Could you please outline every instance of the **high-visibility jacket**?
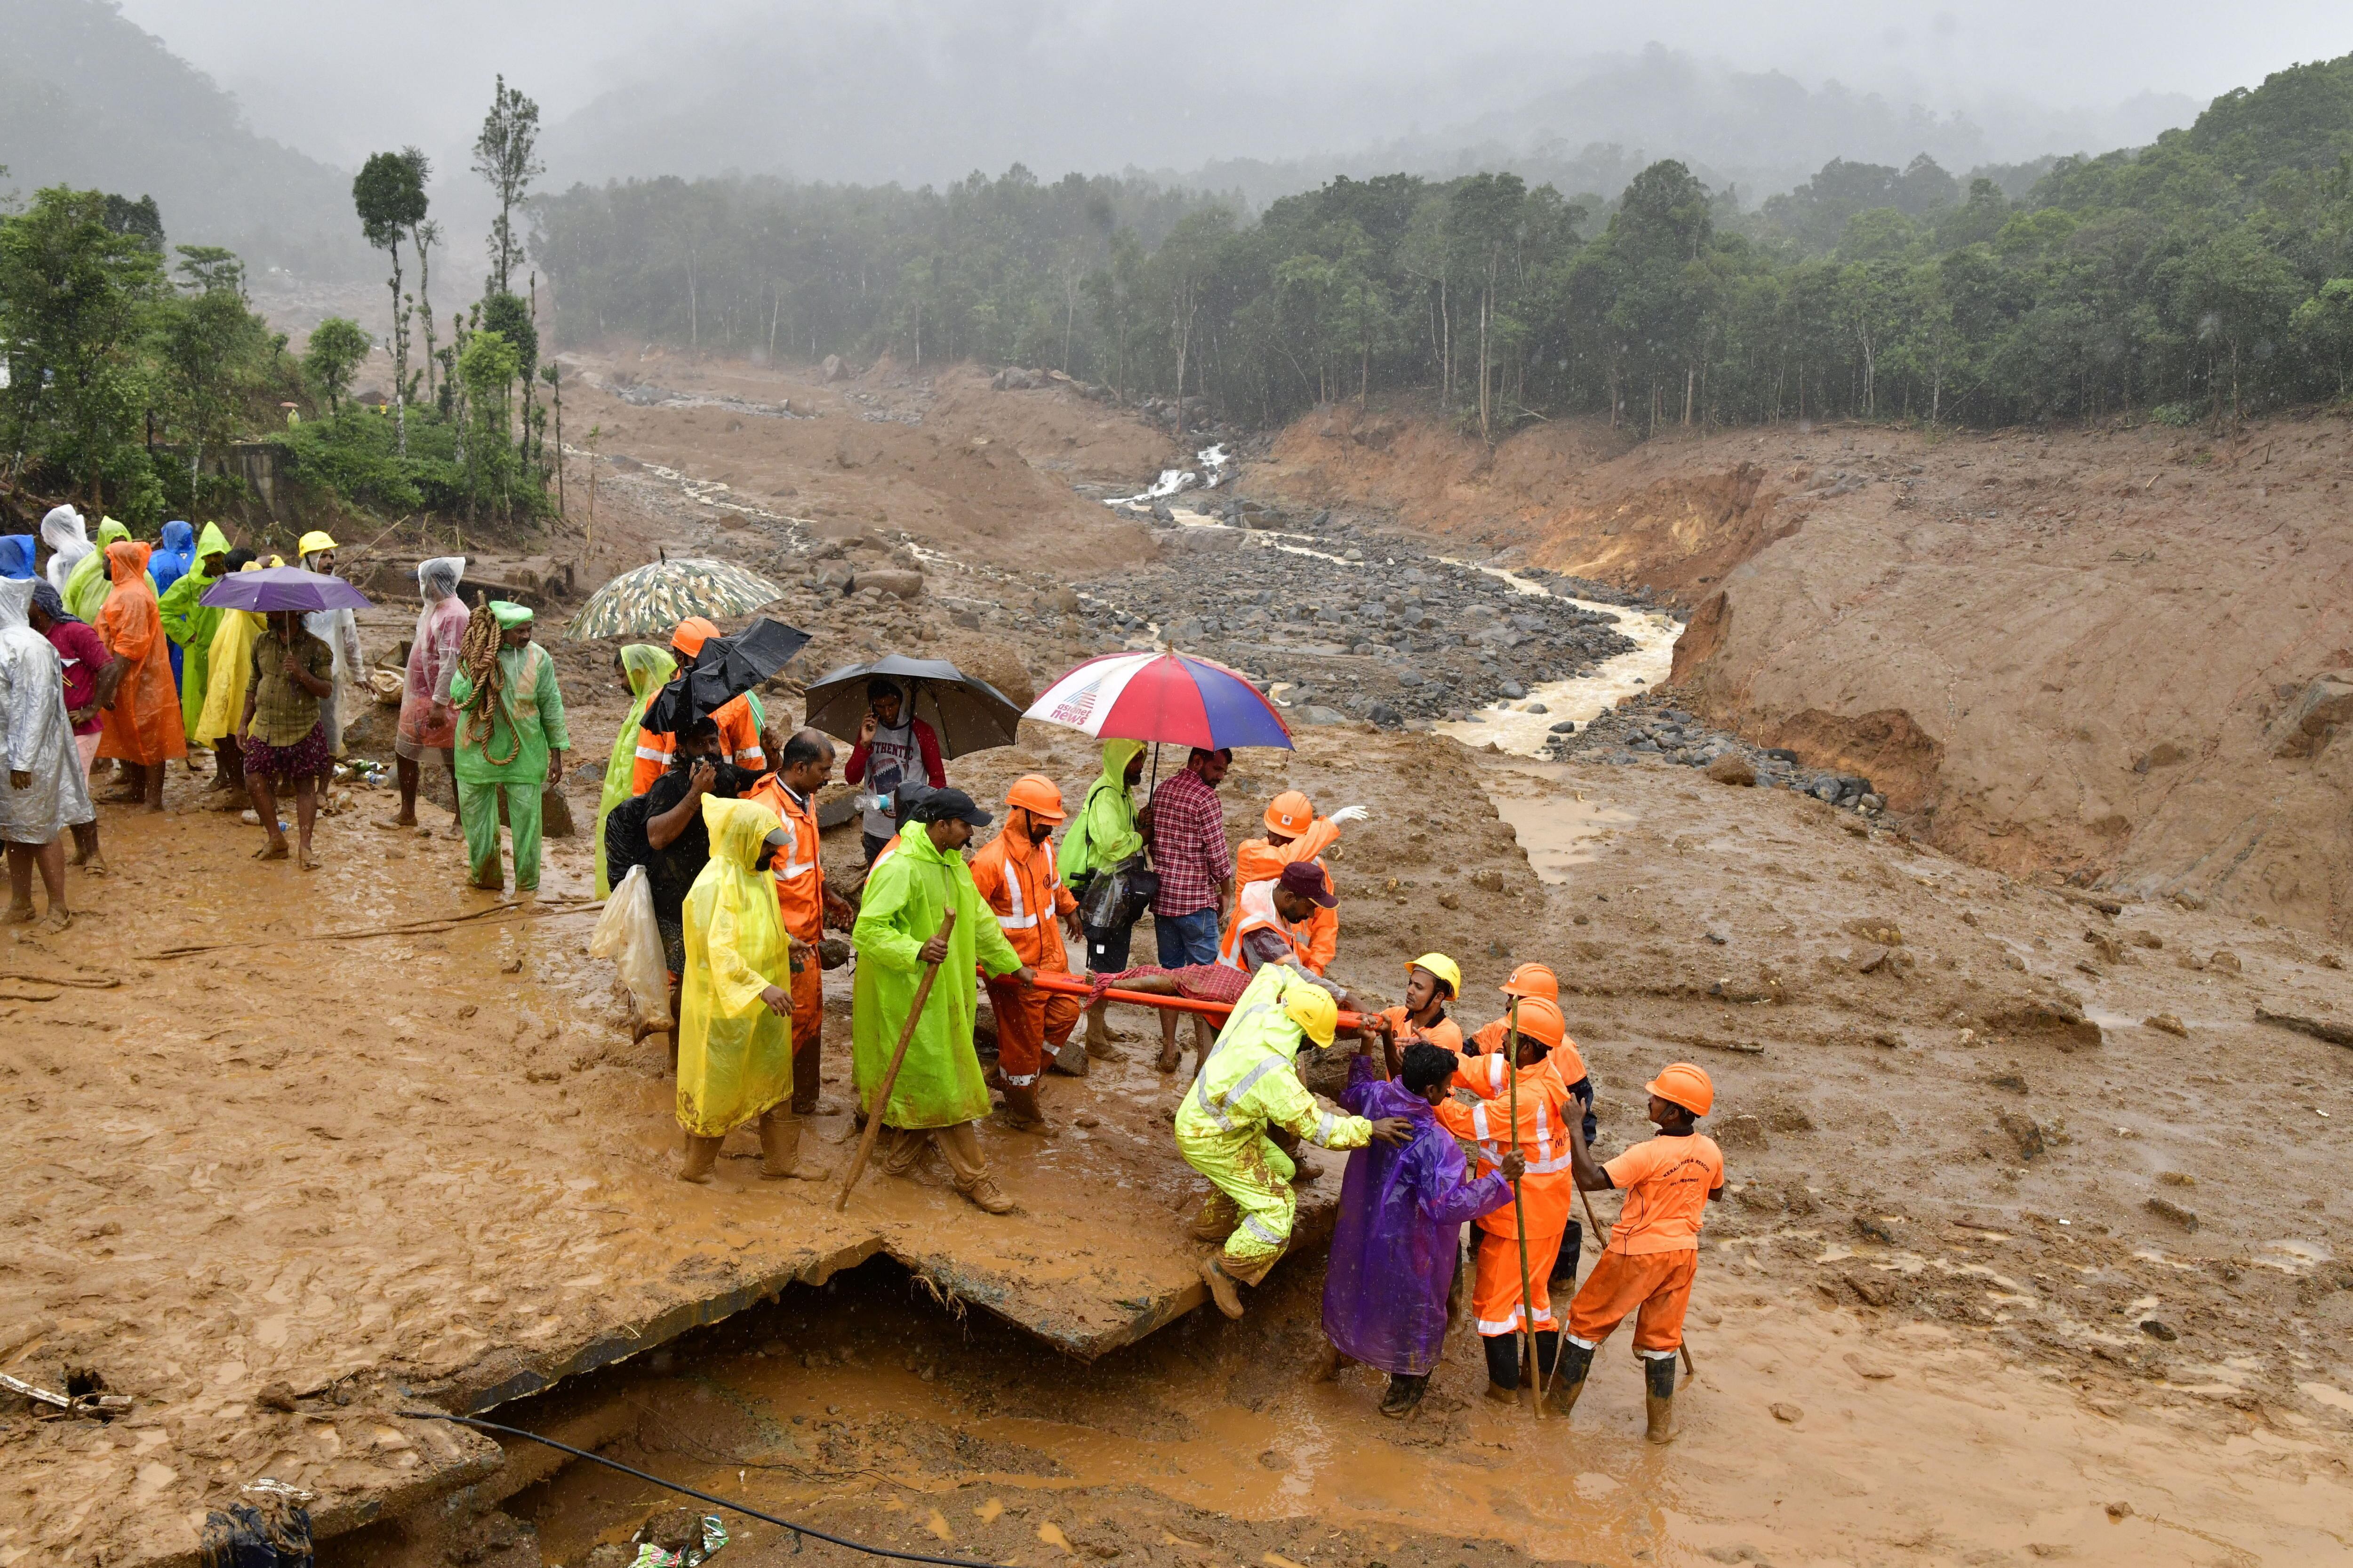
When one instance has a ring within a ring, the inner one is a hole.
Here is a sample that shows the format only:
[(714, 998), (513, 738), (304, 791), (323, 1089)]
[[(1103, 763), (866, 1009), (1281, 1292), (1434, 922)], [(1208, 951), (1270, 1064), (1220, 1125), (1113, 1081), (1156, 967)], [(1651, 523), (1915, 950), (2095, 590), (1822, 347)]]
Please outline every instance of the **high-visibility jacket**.
[(1205, 1059), (1176, 1117), (1175, 1132), (1180, 1145), (1231, 1145), (1234, 1151), (1261, 1138), (1269, 1127), (1280, 1127), (1319, 1147), (1347, 1150), (1365, 1146), (1370, 1142), (1370, 1121), (1321, 1106), (1298, 1079), (1293, 1061), (1305, 1036), (1282, 1005), (1290, 986), (1317, 984), (1283, 965), (1267, 964), (1246, 986)]
[(1298, 930), (1282, 919), (1273, 904), (1274, 882), (1262, 880), (1240, 889), (1234, 915), (1221, 942), (1218, 963), (1247, 973), (1249, 965), (1242, 953), (1242, 938), (1256, 931), (1271, 931), (1282, 936), (1291, 946), (1293, 955), (1305, 962)]
[(1026, 834), (1002, 830), (972, 858), (970, 868), (976, 887), (993, 910), (1006, 939), (1027, 964), (1042, 971), (1068, 973), (1067, 952), (1056, 918), (1075, 910), (1078, 901), (1060, 883), (1052, 843), (1032, 844)]
[[(1322, 868), (1322, 853), (1340, 838), (1339, 827), (1320, 816), (1298, 837), (1279, 847), (1265, 838), (1245, 839), (1236, 850), (1236, 887), (1279, 879), (1285, 866), (1302, 860), (1312, 860), (1324, 870), (1326, 889), (1336, 889), (1327, 868)], [(1336, 953), (1338, 910), (1314, 907), (1308, 919), (1291, 927), (1293, 942), (1304, 965), (1321, 975)]]
[(776, 775), (770, 774), (744, 797), (765, 805), (777, 813), (788, 840), (772, 861), (772, 877), (785, 929), (800, 942), (815, 944), (823, 939), (824, 891), (819, 828), (813, 801), (799, 803)]
[[(759, 734), (761, 718), (752, 694), (746, 691), (729, 700), (710, 715), (718, 727), (722, 744), (721, 756), (755, 773), (766, 766)], [(643, 795), (669, 766), (676, 747), (676, 734), (639, 729), (637, 742), (636, 761), (632, 777), (632, 795)]]
[[(1517, 1145), (1526, 1163), (1521, 1189), (1528, 1237), (1559, 1236), (1573, 1220), (1576, 1192), (1567, 1118), (1583, 1111), (1547, 1058), (1542, 1063), (1517, 1070)], [(1469, 1106), (1451, 1099), (1435, 1109), (1437, 1119), (1449, 1131), (1477, 1144), (1480, 1178), (1498, 1169), (1502, 1156), (1514, 1147), (1512, 1071), (1504, 1053), (1466, 1058), (1452, 1084), (1479, 1097)], [(1505, 1205), (1475, 1222), (1484, 1230), (1508, 1237), (1518, 1236), (1512, 1205)]]

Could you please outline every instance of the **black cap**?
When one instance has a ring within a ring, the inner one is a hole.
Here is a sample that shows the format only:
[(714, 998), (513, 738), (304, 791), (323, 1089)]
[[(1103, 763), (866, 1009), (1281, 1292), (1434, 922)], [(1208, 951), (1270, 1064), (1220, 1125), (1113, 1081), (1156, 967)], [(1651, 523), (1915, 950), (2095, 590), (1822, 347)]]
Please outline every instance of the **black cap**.
[(928, 823), (960, 820), (977, 827), (988, 826), (993, 820), (992, 815), (981, 809), (966, 792), (951, 786), (929, 791), (913, 807), (915, 818), (919, 823)]

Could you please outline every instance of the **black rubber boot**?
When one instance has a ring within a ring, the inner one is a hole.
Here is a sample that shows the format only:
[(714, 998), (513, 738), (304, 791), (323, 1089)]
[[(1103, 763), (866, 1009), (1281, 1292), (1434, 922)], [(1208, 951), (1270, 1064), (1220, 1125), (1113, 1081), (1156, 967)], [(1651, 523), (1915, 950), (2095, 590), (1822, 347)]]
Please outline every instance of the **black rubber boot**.
[(1487, 1394), (1490, 1398), (1506, 1402), (1512, 1399), (1519, 1385), (1520, 1349), (1517, 1334), (1482, 1336), (1482, 1342), (1490, 1380)]
[(1379, 1407), (1382, 1415), (1393, 1418), (1402, 1418), (1411, 1414), (1422, 1400), (1430, 1381), (1428, 1375), (1392, 1374), (1384, 1398)]
[(1563, 1341), (1560, 1345), (1560, 1364), (1553, 1385), (1552, 1408), (1564, 1416), (1570, 1414), (1586, 1384), (1594, 1353), (1593, 1350), (1577, 1344), (1571, 1341)]
[(1580, 1260), (1583, 1230), (1580, 1225), (1572, 1222), (1564, 1232), (1561, 1245), (1547, 1279), (1553, 1285), (1575, 1282)]
[(1674, 1357), (1656, 1357), (1645, 1355), (1644, 1359), (1646, 1384), (1647, 1439), (1655, 1445), (1672, 1442), (1672, 1400), (1676, 1379), (1676, 1364)]

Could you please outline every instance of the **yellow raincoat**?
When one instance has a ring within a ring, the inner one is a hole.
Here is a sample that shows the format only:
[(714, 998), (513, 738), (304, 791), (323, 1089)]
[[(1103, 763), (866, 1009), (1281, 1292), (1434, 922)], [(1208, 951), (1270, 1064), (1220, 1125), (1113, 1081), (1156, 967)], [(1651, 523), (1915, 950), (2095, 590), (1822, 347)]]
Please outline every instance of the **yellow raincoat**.
[[(236, 734), (251, 679), (251, 654), (255, 639), (267, 624), (264, 614), (230, 610), (222, 612), (205, 658), (206, 683), (202, 714), (191, 739), (206, 747)], [(265, 563), (256, 560), (240, 569), (246, 571), (259, 570)], [(276, 556), (267, 563), (280, 564)]]
[(794, 1087), (789, 1017), (773, 1013), (761, 1000), (768, 985), (790, 990), (789, 947), (771, 881), (755, 869), (766, 834), (782, 826), (777, 814), (754, 802), (705, 796), (702, 809), (712, 844), (711, 858), (692, 885), (683, 904), (684, 961), (677, 1075), (676, 1117), (690, 1136), (716, 1138), (789, 1100)]

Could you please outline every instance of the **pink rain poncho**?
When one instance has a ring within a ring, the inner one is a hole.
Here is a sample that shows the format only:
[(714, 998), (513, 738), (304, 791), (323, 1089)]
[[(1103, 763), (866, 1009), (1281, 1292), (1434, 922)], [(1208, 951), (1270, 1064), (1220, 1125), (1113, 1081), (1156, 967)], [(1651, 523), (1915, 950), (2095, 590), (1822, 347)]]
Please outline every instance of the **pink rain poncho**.
[(422, 605), (409, 652), (395, 748), (397, 755), (413, 761), (450, 762), (455, 744), (456, 711), (449, 700), (449, 682), (458, 667), (459, 653), (470, 615), (456, 593), (466, 563), (463, 556), (430, 558), (417, 567)]
[(1377, 1142), (1352, 1152), (1344, 1179), (1330, 1249), (1323, 1306), (1324, 1332), (1344, 1355), (1392, 1374), (1427, 1376), (1440, 1360), (1446, 1326), (1446, 1304), (1457, 1264), (1460, 1226), (1510, 1202), (1511, 1186), (1499, 1172), (1479, 1181), (1466, 1181), (1466, 1160), (1455, 1140), (1440, 1127), (1428, 1102), (1400, 1083), (1377, 1078), (1366, 1056), (1352, 1058), (1347, 1084), (1338, 1102), (1347, 1112), (1368, 1119), (1400, 1117), (1414, 1122), (1414, 1138), (1395, 1148)]

